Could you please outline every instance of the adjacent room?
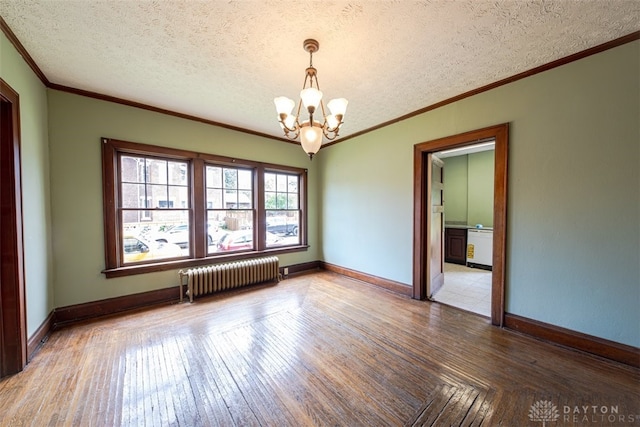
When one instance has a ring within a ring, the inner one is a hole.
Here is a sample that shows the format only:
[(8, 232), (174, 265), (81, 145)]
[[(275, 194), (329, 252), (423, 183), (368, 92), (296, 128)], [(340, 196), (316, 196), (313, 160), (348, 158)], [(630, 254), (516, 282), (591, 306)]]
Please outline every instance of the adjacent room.
[(493, 210), (494, 152), (495, 142), (491, 140), (482, 143), (436, 153), (437, 157), (442, 161), (444, 212), (444, 282), (441, 288), (430, 296), (433, 300), (489, 317), (491, 312), (491, 297), (493, 245)]
[(640, 39), (640, 7), (638, 1), (361, 1), (293, 2), (0, 0), (0, 394), (0, 425), (178, 425), (182, 426), (361, 425), (570, 425), (616, 426), (640, 423)]

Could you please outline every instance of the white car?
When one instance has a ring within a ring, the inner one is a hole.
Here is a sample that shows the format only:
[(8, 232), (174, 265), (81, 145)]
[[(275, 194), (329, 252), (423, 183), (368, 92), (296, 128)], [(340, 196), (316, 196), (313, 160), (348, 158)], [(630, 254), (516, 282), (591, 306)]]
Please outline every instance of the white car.
[(174, 244), (158, 241), (148, 240), (140, 236), (132, 235), (125, 235), (123, 239), (123, 259), (124, 263), (128, 263), (159, 259), (182, 257), (182, 252), (180, 247)]
[[(189, 246), (190, 237), (189, 226), (188, 224), (180, 224), (172, 227), (155, 237), (155, 240), (159, 242), (170, 243), (178, 245), (181, 249), (187, 249)], [(217, 225), (213, 224), (208, 226), (208, 245), (213, 245), (216, 241), (218, 230)]]
[[(222, 237), (217, 244), (217, 251), (231, 251), (249, 249), (254, 249), (253, 236), (253, 230), (238, 230), (227, 234)], [(280, 241), (280, 237), (270, 232), (266, 232), (267, 245), (272, 245)]]

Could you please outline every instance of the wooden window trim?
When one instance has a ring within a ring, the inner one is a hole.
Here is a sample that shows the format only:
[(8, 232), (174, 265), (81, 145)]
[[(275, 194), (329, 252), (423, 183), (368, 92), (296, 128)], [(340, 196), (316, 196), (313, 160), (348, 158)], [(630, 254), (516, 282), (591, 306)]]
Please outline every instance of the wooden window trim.
[[(250, 258), (259, 255), (274, 255), (308, 250), (307, 229), (307, 170), (288, 166), (258, 162), (184, 150), (157, 146), (106, 138), (102, 138), (103, 200), (104, 234), (105, 268), (102, 272), (108, 278), (185, 268), (227, 261)], [(191, 231), (193, 245), (189, 259), (171, 260), (145, 264), (123, 265), (119, 258), (119, 244), (121, 240), (117, 206), (117, 200), (119, 183), (118, 157), (119, 153), (184, 160), (189, 161), (190, 196), (192, 204)], [(264, 171), (277, 171), (298, 174), (301, 180), (300, 191), (300, 205), (302, 212), (300, 222), (301, 244), (267, 249), (265, 239), (256, 239), (256, 250), (226, 254), (208, 255), (205, 239), (196, 239), (195, 230), (206, 230), (206, 191), (204, 179), (205, 165), (214, 164), (250, 168), (254, 170), (254, 238), (264, 235), (266, 228), (264, 201)]]

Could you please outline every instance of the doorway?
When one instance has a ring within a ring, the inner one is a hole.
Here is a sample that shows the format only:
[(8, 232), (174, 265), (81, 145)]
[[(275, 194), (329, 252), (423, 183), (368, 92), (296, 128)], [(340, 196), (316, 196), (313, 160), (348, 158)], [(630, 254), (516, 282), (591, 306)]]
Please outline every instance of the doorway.
[(429, 299), (487, 317), (491, 317), (492, 251), (493, 219), (493, 189), (495, 140), (491, 139), (472, 145), (438, 152), (433, 155), (441, 160), (444, 166), (444, 224), (443, 237), (444, 261), (443, 272), (444, 278), (442, 286), (438, 289), (431, 284)]
[(491, 139), (495, 140), (493, 186), (494, 190), (493, 201), (493, 225), (491, 295), (491, 323), (502, 327), (504, 316), (504, 306), (506, 239), (507, 156), (508, 150), (508, 123), (477, 130), (414, 145), (414, 252), (413, 275), (413, 298), (424, 300), (432, 295), (431, 268), (439, 262), (444, 266), (443, 260), (433, 259), (439, 251), (431, 251), (426, 243), (434, 240), (433, 231), (431, 226), (433, 213), (431, 184), (433, 172), (432, 158), (434, 154), (442, 151), (471, 146)]
[(19, 101), (18, 95), (4, 80), (0, 79), (0, 227), (2, 231), (0, 238), (0, 378), (22, 371), (27, 362), (26, 316), (23, 259), (23, 242), (21, 188)]

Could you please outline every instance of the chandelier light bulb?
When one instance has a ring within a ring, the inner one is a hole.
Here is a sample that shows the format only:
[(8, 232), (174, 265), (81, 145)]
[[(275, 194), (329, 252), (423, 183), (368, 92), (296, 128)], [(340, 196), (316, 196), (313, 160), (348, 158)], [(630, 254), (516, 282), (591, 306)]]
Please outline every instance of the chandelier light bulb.
[(279, 116), (283, 114), (286, 116), (290, 115), (293, 110), (295, 106), (295, 102), (287, 97), (282, 96), (274, 99), (274, 104), (275, 102), (277, 112)]
[(323, 95), (321, 91), (320, 91), (315, 88), (312, 87), (304, 89), (300, 92), (300, 97), (304, 106), (311, 114), (317, 109), (320, 104)]
[(335, 115), (332, 114), (328, 116), (327, 115), (326, 120), (328, 129), (335, 129), (339, 126), (340, 122), (335, 116)]
[(290, 129), (292, 129), (295, 127), (296, 117), (293, 115), (289, 114), (284, 121), (285, 125)]
[(308, 120), (302, 124), (301, 129), (300, 135), (301, 143), (303, 150), (311, 157), (318, 152), (321, 146), (322, 142), (322, 128), (316, 123), (312, 126), (310, 126)]
[(337, 98), (329, 101), (327, 105), (332, 114), (337, 117), (341, 116), (342, 118), (345, 115), (348, 102), (345, 98)]

